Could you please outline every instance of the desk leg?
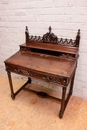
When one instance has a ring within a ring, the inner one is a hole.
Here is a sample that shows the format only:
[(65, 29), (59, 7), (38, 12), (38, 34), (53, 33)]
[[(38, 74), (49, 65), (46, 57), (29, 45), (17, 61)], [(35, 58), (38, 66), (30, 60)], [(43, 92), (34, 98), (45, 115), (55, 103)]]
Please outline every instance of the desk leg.
[(13, 88), (12, 80), (11, 76), (11, 72), (9, 71), (7, 71), (9, 81), (11, 93), (11, 96), (14, 101), (15, 97), (15, 96)]
[(74, 82), (75, 72), (71, 80), (70, 89), (69, 94), (72, 95), (73, 91), (73, 86)]
[(69, 94), (68, 93), (67, 97), (65, 100), (66, 93), (66, 87), (63, 87), (62, 90), (62, 94), (61, 107), (59, 115), (60, 118), (64, 117), (63, 116), (63, 114), (66, 107), (71, 96), (73, 91), (73, 86), (75, 74), (75, 72), (71, 80)]
[(74, 82), (75, 72), (71, 80), (69, 92), (66, 99), (65, 107), (65, 109), (71, 96), (73, 92), (73, 86)]
[(61, 104), (61, 108), (59, 113), (59, 117), (62, 118), (63, 116), (63, 115), (65, 108), (65, 101), (66, 91), (66, 87), (63, 87), (62, 90), (62, 97)]
[(7, 71), (9, 82), (11, 92), (11, 96), (14, 101), (16, 95), (22, 90), (24, 89), (24, 88), (27, 84), (31, 84), (31, 78), (28, 78), (28, 81), (20, 88), (15, 92), (14, 93), (13, 87), (11, 75), (11, 72), (9, 71)]

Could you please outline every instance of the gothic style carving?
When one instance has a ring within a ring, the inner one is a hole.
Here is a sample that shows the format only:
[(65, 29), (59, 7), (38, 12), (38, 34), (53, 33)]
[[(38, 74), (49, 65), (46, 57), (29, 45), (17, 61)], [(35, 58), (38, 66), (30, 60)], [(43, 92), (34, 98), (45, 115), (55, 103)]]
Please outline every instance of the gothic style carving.
[(80, 28), (77, 33), (76, 39), (75, 42), (76, 43), (75, 46), (78, 47), (79, 47), (80, 37)]
[(31, 50), (29, 47), (25, 47), (21, 46), (20, 47), (21, 52), (26, 52), (27, 50), (27, 52)]
[(53, 32), (52, 34), (52, 29), (53, 28), (49, 27), (49, 32), (43, 35), (43, 37), (39, 36), (35, 36), (31, 35), (30, 37), (28, 30), (28, 27), (26, 27), (26, 32), (25, 30), (26, 38), (26, 44), (28, 44), (30, 42), (37, 42), (50, 43), (63, 45), (68, 46), (79, 47), (80, 37), (80, 30), (78, 30), (77, 35), (75, 40), (69, 39), (65, 38), (67, 39), (62, 38), (58, 38)]
[(40, 36), (35, 36), (31, 35), (30, 37), (29, 35), (29, 41), (39, 42), (43, 42), (42, 37)]
[[(77, 35), (75, 39), (76, 40), (59, 38), (50, 30), (52, 30), (50, 26), (49, 29), (49, 31), (41, 37), (42, 36), (35, 36), (29, 35), (28, 27), (27, 26), (25, 31), (26, 39), (26, 43), (20, 45), (20, 50), (16, 53), (6, 60), (4, 61), (6, 68), (6, 69), (8, 76), (12, 99), (15, 99), (15, 97), (20, 91), (24, 89), (26, 85), (31, 83), (31, 78), (36, 78), (36, 79), (45, 81), (49, 83), (55, 83), (62, 87), (62, 92), (61, 99), (57, 98), (59, 99), (57, 100), (61, 102), (61, 106), (60, 110), (59, 117), (62, 118), (67, 105), (73, 90), (73, 86), (75, 74), (77, 63), (79, 48), (80, 35), (80, 31), (79, 29)], [(15, 92), (14, 91), (14, 90), (11, 77), (11, 72), (28, 77), (28, 81), (21, 87)], [(44, 96), (46, 97), (47, 96), (45, 93), (41, 92), (39, 94)], [(66, 90), (68, 86), (69, 88), (69, 94)], [(49, 73), (48, 71), (49, 69)]]
[(68, 84), (68, 80), (62, 77), (57, 76), (57, 77), (45, 75), (44, 74), (33, 71), (32, 71), (28, 69), (29, 70), (21, 69), (19, 68), (6, 65), (6, 70), (9, 71), (9, 70), (18, 74), (20, 74), (32, 77), (41, 79), (46, 81), (47, 82), (51, 82), (55, 83), (66, 86)]
[(57, 43), (57, 39), (58, 39), (56, 35), (50, 31), (53, 29), (50, 27), (49, 28), (49, 32), (43, 35), (43, 39), (42, 37), (43, 42), (44, 42)]
[(25, 32), (26, 40), (26, 44), (29, 40), (29, 33), (27, 25), (26, 28)]
[[(75, 54), (61, 53), (63, 54), (57, 55), (57, 58), (69, 60), (72, 59), (73, 61), (76, 57), (77, 58)], [(30, 52), (31, 54), (31, 48), (29, 47), (20, 46), (20, 49), (22, 53)], [(50, 55), (47, 55), (49, 56), (39, 53), (40, 54), (37, 53), (32, 54), (34, 55), (38, 55), (44, 57), (50, 57)]]
[(70, 54), (66, 53), (67, 54), (63, 53), (59, 56), (60, 59), (71, 60), (75, 60), (75, 58), (77, 58), (74, 54)]

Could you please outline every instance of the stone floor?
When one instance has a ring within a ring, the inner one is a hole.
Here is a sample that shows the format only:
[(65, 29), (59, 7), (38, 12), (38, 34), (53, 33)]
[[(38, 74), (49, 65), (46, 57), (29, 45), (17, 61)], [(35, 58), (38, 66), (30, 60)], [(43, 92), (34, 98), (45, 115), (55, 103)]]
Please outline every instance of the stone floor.
[[(57, 102), (57, 101), (49, 99), (50, 98), (42, 98), (33, 93), (26, 91), (23, 90), (17, 95), (15, 100), (13, 101), (10, 97), (10, 91), (7, 76), (3, 75), (0, 75), (0, 130), (87, 130), (87, 101), (83, 99), (76, 97), (72, 96), (65, 111), (63, 119), (59, 119), (58, 115), (60, 107), (60, 103)], [(15, 90), (19, 87), (24, 83), (24, 80), (15, 78), (13, 78), (13, 82), (15, 87)]]

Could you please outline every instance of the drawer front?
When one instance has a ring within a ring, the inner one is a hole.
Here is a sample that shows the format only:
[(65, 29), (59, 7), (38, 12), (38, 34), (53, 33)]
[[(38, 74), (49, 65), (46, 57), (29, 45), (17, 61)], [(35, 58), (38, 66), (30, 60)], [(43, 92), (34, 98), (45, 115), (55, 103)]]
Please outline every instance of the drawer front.
[(47, 82), (51, 82), (59, 84), (65, 86), (67, 86), (69, 82), (69, 79), (65, 77), (52, 75), (49, 75), (43, 72), (39, 72), (29, 69), (24, 68), (11, 65), (7, 65), (6, 63), (6, 71), (14, 72), (14, 73), (22, 75), (29, 77), (32, 77), (43, 80)]

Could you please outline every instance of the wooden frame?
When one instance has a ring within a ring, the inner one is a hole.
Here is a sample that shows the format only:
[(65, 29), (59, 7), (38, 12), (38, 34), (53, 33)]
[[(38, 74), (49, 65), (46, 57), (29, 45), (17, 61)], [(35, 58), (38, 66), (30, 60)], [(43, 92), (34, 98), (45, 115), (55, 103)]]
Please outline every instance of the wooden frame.
[[(27, 84), (31, 84), (32, 81), (32, 77), (47, 82), (58, 84), (62, 87), (62, 95), (61, 99), (56, 99), (59, 100), (61, 103), (60, 111), (59, 113), (59, 117), (62, 118), (66, 107), (71, 96), (73, 91), (73, 86), (75, 74), (77, 63), (79, 47), (80, 37), (80, 30), (78, 30), (77, 35), (75, 40), (69, 39), (58, 38), (55, 34), (51, 32), (51, 27), (49, 27), (49, 32), (43, 35), (43, 37), (37, 36), (29, 36), (28, 27), (26, 27), (26, 31), (25, 32), (26, 36), (26, 40), (25, 44), (20, 45), (20, 50), (12, 56), (5, 61), (5, 65), (8, 76), (10, 88), (11, 90), (11, 96), (13, 100), (14, 100), (16, 96), (22, 89), (26, 89), (26, 86)], [(12, 80), (11, 76), (11, 72), (18, 74), (23, 75), (28, 77), (28, 81), (18, 90), (15, 92), (14, 92)], [(46, 93), (42, 92), (38, 92), (38, 94), (44, 96), (44, 97), (48, 96)], [(69, 93), (68, 94), (66, 99), (66, 92), (67, 88), (70, 85)]]

